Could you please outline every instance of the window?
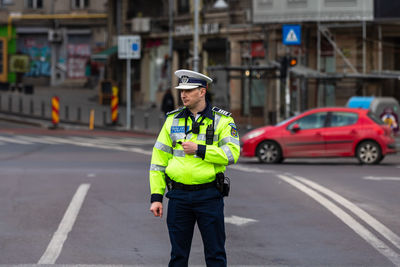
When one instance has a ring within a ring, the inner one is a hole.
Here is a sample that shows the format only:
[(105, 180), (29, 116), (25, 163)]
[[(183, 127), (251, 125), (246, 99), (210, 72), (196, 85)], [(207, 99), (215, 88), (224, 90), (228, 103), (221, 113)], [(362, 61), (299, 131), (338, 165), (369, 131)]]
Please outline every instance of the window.
[(189, 13), (189, 1), (185, 0), (178, 0), (178, 14), (184, 14)]
[(303, 117), (296, 121), (290, 124), (288, 128), (290, 130), (292, 129), (293, 125), (298, 124), (301, 130), (312, 129), (321, 128), (325, 127), (325, 123), (327, 115), (327, 113), (325, 112), (318, 112), (320, 113), (316, 113)]
[(0, 0), (0, 8), (7, 6), (9, 6), (14, 4), (14, 0)]
[(43, 8), (43, 0), (26, 0), (26, 7), (28, 8), (35, 9), (39, 9)]
[(354, 113), (344, 112), (333, 112), (331, 118), (330, 125), (331, 127), (335, 127), (346, 126), (351, 125), (357, 122), (358, 118), (358, 114)]
[(73, 10), (74, 9), (84, 9), (89, 7), (89, 0), (71, 0)]

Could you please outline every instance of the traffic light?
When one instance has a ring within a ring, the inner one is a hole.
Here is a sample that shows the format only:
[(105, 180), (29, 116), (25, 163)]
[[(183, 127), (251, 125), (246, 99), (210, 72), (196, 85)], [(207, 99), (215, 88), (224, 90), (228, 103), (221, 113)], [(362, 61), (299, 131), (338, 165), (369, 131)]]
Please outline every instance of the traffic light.
[(288, 63), (289, 67), (293, 67), (297, 65), (297, 58), (293, 57), (289, 57), (289, 61), (288, 59), (289, 65)]

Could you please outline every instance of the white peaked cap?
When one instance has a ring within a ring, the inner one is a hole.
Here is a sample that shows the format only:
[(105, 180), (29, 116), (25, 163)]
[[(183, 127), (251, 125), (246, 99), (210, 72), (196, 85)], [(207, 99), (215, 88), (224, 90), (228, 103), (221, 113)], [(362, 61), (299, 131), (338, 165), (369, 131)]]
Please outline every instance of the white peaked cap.
[(207, 88), (207, 84), (212, 83), (213, 80), (209, 77), (203, 74), (194, 71), (182, 69), (183, 70), (179, 70), (175, 71), (175, 75), (179, 78), (179, 83), (177, 87), (175, 87), (176, 89), (187, 90), (194, 89), (199, 87), (203, 87)]

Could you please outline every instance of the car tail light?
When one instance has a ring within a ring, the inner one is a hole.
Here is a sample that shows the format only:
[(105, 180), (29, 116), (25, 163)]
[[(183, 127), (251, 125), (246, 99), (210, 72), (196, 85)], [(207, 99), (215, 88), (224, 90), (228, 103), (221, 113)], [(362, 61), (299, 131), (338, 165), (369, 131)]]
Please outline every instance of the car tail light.
[(381, 129), (378, 130), (378, 134), (382, 135), (389, 136), (393, 135), (393, 133), (391, 129), (388, 125), (383, 125), (382, 124)]

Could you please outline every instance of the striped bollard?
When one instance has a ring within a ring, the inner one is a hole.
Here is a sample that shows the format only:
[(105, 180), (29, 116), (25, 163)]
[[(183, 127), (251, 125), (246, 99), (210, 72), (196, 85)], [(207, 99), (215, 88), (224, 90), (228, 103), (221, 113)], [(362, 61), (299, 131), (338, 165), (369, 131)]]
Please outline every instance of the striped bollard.
[(113, 86), (112, 89), (111, 107), (111, 119), (112, 125), (117, 125), (118, 119), (118, 100), (119, 102), (118, 95), (118, 88), (117, 86)]
[(52, 119), (53, 127), (56, 128), (58, 127), (59, 121), (59, 98), (57, 96), (53, 96), (55, 97), (52, 97)]

